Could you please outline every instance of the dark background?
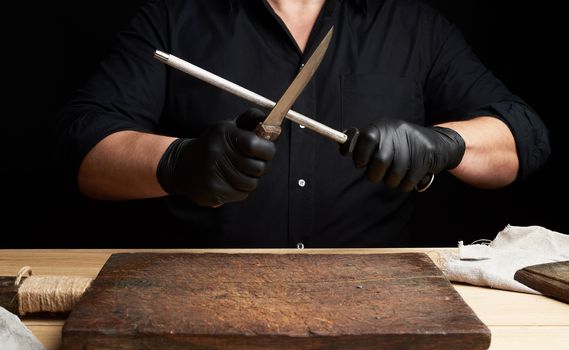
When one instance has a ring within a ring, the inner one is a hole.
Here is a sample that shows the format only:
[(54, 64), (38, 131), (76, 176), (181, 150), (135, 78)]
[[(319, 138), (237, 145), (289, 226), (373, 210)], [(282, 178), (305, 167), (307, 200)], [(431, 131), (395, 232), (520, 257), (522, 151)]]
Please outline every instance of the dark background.
[[(87, 200), (67, 189), (51, 167), (49, 157), (51, 134), (56, 112), (95, 69), (109, 47), (113, 44), (116, 33), (128, 20), (145, 0), (91, 0), (63, 1), (8, 10), (9, 18), (4, 29), (4, 86), (10, 92), (4, 95), (2, 146), (3, 153), (2, 178), (4, 193), (1, 248), (14, 247), (135, 247), (184, 246), (173, 237), (181, 235), (165, 218), (157, 201), (138, 201), (115, 203)], [(507, 224), (524, 226), (538, 225), (569, 234), (567, 195), (568, 182), (563, 167), (568, 147), (564, 143), (567, 93), (566, 56), (567, 40), (561, 6), (543, 2), (500, 1), (494, 0), (427, 0), (458, 25), (483, 62), (514, 92), (526, 100), (542, 117), (549, 129), (553, 153), (547, 165), (521, 185), (493, 191), (481, 191), (460, 183), (449, 175), (439, 176), (432, 189), (419, 195), (419, 205), (415, 224), (416, 244), (431, 246), (455, 246), (457, 240), (471, 241), (480, 238), (491, 238)]]

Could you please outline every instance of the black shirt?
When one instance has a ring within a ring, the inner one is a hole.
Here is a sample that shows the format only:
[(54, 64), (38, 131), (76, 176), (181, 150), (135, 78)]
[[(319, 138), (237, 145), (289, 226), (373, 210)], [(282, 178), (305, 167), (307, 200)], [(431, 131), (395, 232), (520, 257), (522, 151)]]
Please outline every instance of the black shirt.
[[(520, 163), (519, 180), (524, 178), (543, 163), (549, 153), (547, 131), (540, 119), (520, 98), (513, 95), (476, 58), (456, 28), (430, 7), (414, 0), (327, 0), (311, 34), (304, 55), (299, 49), (286, 27), (265, 0), (155, 0), (144, 6), (125, 31), (119, 34), (118, 43), (78, 95), (64, 108), (60, 125), (60, 152), (74, 178), (85, 154), (105, 136), (121, 130), (135, 130), (191, 138), (197, 137), (215, 121), (233, 118), (252, 104), (166, 66), (152, 58), (155, 49), (171, 53), (273, 100), (278, 99), (330, 26), (335, 25), (334, 37), (322, 64), (292, 108), (340, 131), (352, 126), (362, 127), (380, 118), (398, 118), (426, 126), (450, 120), (462, 120), (481, 115), (492, 115), (506, 121), (515, 136)], [(198, 207), (186, 198), (171, 196), (164, 199), (174, 219), (186, 223), (187, 231), (179, 233), (187, 238), (187, 245), (226, 247), (293, 247), (300, 243), (307, 247), (370, 246), (403, 245), (407, 243), (413, 196), (368, 181), (363, 171), (354, 168), (350, 159), (338, 155), (338, 144), (287, 121), (277, 144), (278, 151), (270, 172), (247, 200), (213, 209)]]

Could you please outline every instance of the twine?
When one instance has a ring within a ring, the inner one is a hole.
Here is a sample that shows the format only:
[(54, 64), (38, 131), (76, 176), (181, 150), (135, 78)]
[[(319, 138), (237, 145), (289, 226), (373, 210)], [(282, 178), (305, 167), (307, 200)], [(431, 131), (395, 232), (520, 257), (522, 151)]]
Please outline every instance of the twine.
[(90, 284), (93, 279), (84, 277), (54, 276), (32, 276), (32, 271), (29, 266), (25, 266), (19, 271), (14, 284), (19, 287), (18, 291), (19, 315), (25, 315), (26, 313), (47, 312), (69, 312), (81, 297)]

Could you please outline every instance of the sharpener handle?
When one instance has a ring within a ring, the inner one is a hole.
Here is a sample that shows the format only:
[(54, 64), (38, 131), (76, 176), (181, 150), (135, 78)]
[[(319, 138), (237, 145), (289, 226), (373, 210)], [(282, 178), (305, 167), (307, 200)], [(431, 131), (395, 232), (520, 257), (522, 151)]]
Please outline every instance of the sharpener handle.
[(347, 137), (346, 141), (343, 143), (339, 144), (340, 153), (345, 156), (350, 155), (353, 151), (358, 139), (360, 133), (358, 128), (353, 127), (348, 129), (343, 132)]
[[(339, 145), (340, 153), (345, 156), (351, 155), (353, 151), (358, 140), (360, 134), (359, 129), (353, 127), (344, 131), (344, 133), (347, 137), (347, 140), (343, 143)], [(415, 192), (423, 192), (427, 190), (432, 184), (434, 180), (435, 174), (427, 174), (419, 183), (415, 185)]]

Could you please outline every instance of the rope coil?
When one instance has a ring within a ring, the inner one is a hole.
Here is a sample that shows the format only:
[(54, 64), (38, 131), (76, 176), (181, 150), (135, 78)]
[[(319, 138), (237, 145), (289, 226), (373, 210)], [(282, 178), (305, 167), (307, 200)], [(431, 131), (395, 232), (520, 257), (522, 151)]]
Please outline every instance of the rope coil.
[(18, 273), (14, 284), (19, 287), (18, 293), (19, 315), (25, 315), (26, 313), (47, 312), (69, 312), (78, 301), (92, 282), (92, 278), (82, 277), (56, 276), (33, 276), (31, 267), (25, 265)]

